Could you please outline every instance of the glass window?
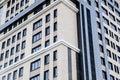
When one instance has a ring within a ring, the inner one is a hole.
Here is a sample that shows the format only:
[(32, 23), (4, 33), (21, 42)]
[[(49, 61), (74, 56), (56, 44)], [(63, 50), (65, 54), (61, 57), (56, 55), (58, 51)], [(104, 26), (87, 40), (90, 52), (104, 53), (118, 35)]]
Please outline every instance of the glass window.
[(12, 38), (12, 43), (14, 43), (16, 38), (16, 36), (15, 34)]
[(23, 37), (26, 36), (27, 32), (27, 31), (26, 27), (23, 31), (22, 37), (23, 35)]
[(57, 66), (53, 68), (53, 77), (57, 77), (57, 72), (58, 74), (57, 70)]
[(10, 13), (9, 9), (6, 13), (6, 17), (8, 17)]
[(0, 57), (0, 61), (2, 61), (4, 57), (4, 53), (1, 53)]
[(2, 44), (2, 49), (4, 49), (6, 44), (5, 40)]
[(11, 80), (12, 76), (12, 74), (10, 72), (7, 77), (7, 80)]
[(37, 33), (38, 34), (33, 35), (33, 40), (32, 38), (33, 42), (32, 40), (33, 43), (36, 42), (42, 38), (42, 32), (41, 31)]
[(105, 71), (102, 71), (103, 79), (107, 80), (107, 76)]
[(9, 65), (13, 64), (13, 60), (12, 58), (9, 62)]
[(46, 36), (50, 34), (50, 27), (47, 27), (45, 30), (45, 34)]
[(20, 59), (23, 59), (25, 57), (25, 53), (23, 53), (20, 55)]
[(47, 15), (46, 16), (46, 23), (50, 21), (50, 14), (49, 14)]
[(110, 62), (108, 62), (108, 65), (109, 69), (113, 70), (113, 64)]
[(45, 41), (45, 47), (49, 46), (50, 44), (50, 40), (46, 40), (48, 41)]
[(56, 61), (57, 59), (57, 50), (53, 52), (53, 60)]
[(22, 0), (20, 3), (21, 8), (23, 5), (24, 7), (24, 0)]
[(54, 23), (54, 28), (53, 28), (55, 32), (57, 29), (57, 22)]
[(19, 56), (15, 57), (15, 61), (16, 63), (19, 59)]
[(10, 37), (7, 41), (7, 46), (11, 45), (10, 44), (10, 39), (11, 41)]
[(10, 0), (7, 2), (7, 8), (10, 7)]
[(13, 72), (13, 80), (16, 80), (17, 78), (17, 70)]
[(42, 26), (42, 19), (40, 19), (40, 20), (34, 23), (33, 26), (33, 30), (35, 30), (40, 27)]
[(40, 59), (37, 60), (31, 63), (31, 71), (35, 70), (39, 68), (40, 68), (41, 63), (40, 60)]
[(115, 80), (114, 76), (110, 75), (110, 80)]
[(57, 9), (55, 9), (54, 12), (54, 18), (58, 17), (57, 16)]
[(14, 12), (14, 7), (12, 7), (11, 10), (11, 14), (15, 13)]
[(49, 55), (49, 54), (45, 56), (44, 59), (44, 63), (45, 65), (49, 64), (49, 58), (50, 60)]
[(23, 69), (25, 68), (21, 67), (19, 70), (19, 77), (22, 77), (23, 75)]
[(20, 44), (17, 44), (16, 48), (16, 52), (19, 52), (20, 50)]
[(40, 74), (36, 75), (30, 78), (30, 80), (40, 80)]
[(7, 50), (5, 56), (5, 58), (8, 58), (9, 56), (9, 50)]
[(5, 64), (4, 62), (4, 67), (5, 69), (8, 65), (7, 61)]
[(18, 41), (21, 37), (21, 33), (20, 31), (17, 35), (17, 39)]
[(44, 72), (44, 80), (49, 80), (49, 70), (48, 70)]
[(24, 49), (26, 45), (26, 41), (23, 41), (22, 44), (22, 49)]
[(105, 66), (105, 59), (101, 57), (101, 64)]
[(32, 49), (32, 53), (34, 53), (41, 49), (41, 45), (39, 45), (37, 46)]
[(13, 55), (15, 50), (15, 48), (13, 46), (11, 49), (10, 55)]
[(4, 76), (3, 75), (2, 80), (6, 80), (6, 76)]

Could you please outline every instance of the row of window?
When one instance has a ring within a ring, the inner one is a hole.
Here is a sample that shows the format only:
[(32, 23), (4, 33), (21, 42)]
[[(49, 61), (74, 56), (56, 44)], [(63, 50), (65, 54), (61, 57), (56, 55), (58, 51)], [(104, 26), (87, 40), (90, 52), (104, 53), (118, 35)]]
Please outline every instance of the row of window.
[[(44, 71), (44, 80), (49, 80), (50, 72), (51, 71), (48, 70)], [(58, 76), (58, 70), (56, 65), (53, 69), (53, 78), (54, 78)], [(38, 74), (30, 78), (30, 80), (40, 80), (40, 74)]]
[[(10, 50), (8, 50), (4, 53), (6, 54), (2, 53), (0, 55), (0, 61), (2, 61), (5, 57), (5, 59), (9, 57), (10, 56), (11, 56), (15, 53), (19, 52), (20, 50), (20, 44), (17, 44), (16, 46), (16, 50), (15, 52), (15, 47), (12, 47), (10, 52)], [(26, 46), (26, 41), (23, 41), (21, 47), (21, 49), (24, 49)]]
[(9, 64), (8, 62), (4, 63), (4, 65), (0, 65), (0, 70), (3, 68), (5, 68), (13, 64), (14, 63), (18, 62), (19, 60), (24, 58), (25, 57), (25, 53), (22, 53), (19, 58), (19, 56), (14, 57), (16, 58), (14, 59), (9, 60)]
[[(24, 0), (21, 0), (21, 2), (16, 4), (16, 8), (14, 7), (11, 8), (11, 10), (9, 10), (6, 12), (6, 17), (8, 17), (10, 15), (10, 13), (13, 14), (15, 10), (18, 10), (19, 9), (19, 7), (21, 7), (24, 6), (24, 1), (26, 5), (29, 2), (29, 0), (25, 0), (25, 1)], [(10, 3), (11, 1), (8, 1), (7, 7), (10, 7)], [(12, 4), (14, 2), (15, 3), (15, 0), (12, 0)], [(11, 12), (10, 12), (11, 11)]]
[(20, 68), (18, 69), (20, 70), (16, 70), (12, 72), (14, 73), (10, 73), (6, 76), (4, 76), (3, 75), (2, 80), (16, 80), (18, 76), (20, 77), (24, 76), (23, 75), (24, 68), (22, 67)]
[[(38, 59), (34, 61), (31, 63), (31, 69), (30, 67), (31, 70), (29, 71), (33, 71), (41, 67), (41, 59)], [(50, 60), (50, 54), (46, 54), (48, 55), (45, 55), (44, 60), (44, 65), (45, 65), (49, 64)], [(57, 59), (57, 53), (58, 55), (57, 50), (53, 52), (53, 61), (56, 61)]]
[[(32, 53), (34, 53), (40, 50), (41, 48), (41, 44), (37, 45), (36, 47), (32, 48)], [(49, 39), (45, 41), (45, 47), (48, 47), (50, 44), (50, 40)], [(53, 39), (54, 44), (58, 39), (57, 36), (54, 36)]]
[(17, 33), (17, 37), (16, 35), (12, 36), (12, 38), (10, 38), (6, 41), (2, 42), (2, 46), (1, 49), (3, 49), (8, 46), (12, 43), (15, 43), (16, 40), (20, 40), (22, 35), (22, 37), (25, 37), (27, 33), (27, 29), (26, 28), (22, 31), (24, 32), (21, 32)]

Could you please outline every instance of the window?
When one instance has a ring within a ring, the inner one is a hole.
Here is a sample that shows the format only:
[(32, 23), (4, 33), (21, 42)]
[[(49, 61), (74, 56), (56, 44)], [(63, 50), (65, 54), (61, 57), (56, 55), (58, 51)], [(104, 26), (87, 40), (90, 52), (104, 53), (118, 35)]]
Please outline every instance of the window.
[(49, 64), (49, 58), (50, 60), (49, 55), (49, 54), (45, 56), (44, 59), (44, 63), (45, 65)]
[(33, 43), (36, 42), (42, 38), (42, 32), (41, 31), (37, 33), (38, 34), (33, 35), (33, 42), (32, 40)]
[(40, 19), (40, 20), (34, 23), (33, 26), (33, 30), (35, 30), (40, 27), (42, 26), (42, 19)]
[(7, 8), (10, 7), (10, 0), (7, 2)]
[(110, 45), (109, 40), (108, 38), (105, 38), (105, 43), (108, 45)]
[(19, 56), (15, 57), (15, 61), (16, 63), (19, 59)]
[(100, 52), (104, 52), (103, 47), (104, 46), (100, 45), (99, 44)]
[(58, 40), (56, 35), (55, 37), (54, 35), (53, 42), (56, 42)]
[(47, 0), (46, 5), (46, 6), (50, 5), (50, 0)]
[(2, 61), (4, 57), (4, 53), (1, 53), (0, 57), (0, 61)]
[(44, 72), (44, 80), (49, 80), (49, 70), (48, 70)]
[(24, 0), (22, 0), (20, 3), (21, 8), (23, 5), (24, 7)]
[(56, 61), (57, 59), (57, 50), (53, 52), (53, 60)]
[(45, 41), (45, 47), (49, 46), (50, 44), (50, 40), (46, 40), (48, 41)]
[(119, 4), (115, 1), (114, 3), (117, 8), (119, 8)]
[(109, 25), (109, 20), (104, 17), (103, 16), (104, 22), (105, 24)]
[(17, 35), (17, 39), (18, 41), (21, 37), (21, 33), (20, 31)]
[(4, 76), (3, 75), (2, 80), (6, 80), (6, 76)]
[(55, 32), (57, 29), (57, 22), (54, 23), (54, 28), (53, 28)]
[(115, 21), (115, 16), (113, 16), (110, 12), (109, 14), (110, 18), (114, 21)]
[(116, 31), (117, 31), (117, 27), (112, 23), (111, 24), (111, 28)]
[(104, 12), (107, 16), (108, 15), (108, 11), (103, 7), (102, 8), (103, 14)]
[(26, 41), (23, 41), (22, 44), (22, 49), (24, 49), (26, 45)]
[(39, 45), (37, 46), (32, 49), (32, 53), (34, 53), (41, 49), (41, 45)]
[(11, 80), (12, 76), (11, 72), (10, 74), (9, 72), (7, 79), (7, 80)]
[(25, 3), (28, 3), (29, 1), (30, 0), (25, 0)]
[(13, 60), (12, 58), (9, 62), (9, 65), (13, 64)]
[(0, 71), (2, 69), (2, 65), (0, 65)]
[(11, 14), (14, 13), (14, 7), (12, 7), (11, 10)]
[(113, 70), (113, 64), (110, 62), (108, 62), (108, 65), (109, 69)]
[(25, 57), (25, 53), (23, 53), (20, 55), (20, 59), (23, 59)]
[(103, 79), (107, 80), (107, 76), (105, 71), (102, 71)]
[(5, 64), (4, 62), (4, 67), (5, 69), (8, 65), (7, 61)]
[(16, 52), (19, 52), (20, 50), (20, 44), (17, 44), (16, 48)]
[(110, 58), (111, 56), (111, 51), (107, 49), (107, 54)]
[(101, 64), (105, 66), (105, 59), (101, 57)]
[(14, 43), (16, 38), (16, 36), (15, 34), (12, 38), (12, 43)]
[(40, 59), (37, 60), (31, 63), (31, 71), (33, 71), (39, 68), (40, 68), (41, 63), (40, 60)]
[(57, 16), (57, 9), (55, 9), (54, 12), (54, 18), (58, 17)]
[(40, 80), (40, 74), (36, 75), (30, 78), (30, 80)]
[(97, 26), (100, 30), (101, 28), (100, 22), (98, 22), (97, 20)]
[(26, 36), (27, 31), (26, 27), (23, 31), (23, 36), (22, 34), (23, 37)]
[(102, 40), (102, 36), (99, 32), (98, 35), (99, 40)]
[(115, 80), (114, 76), (110, 75), (110, 80)]
[(22, 66), (19, 70), (19, 77), (22, 77), (23, 75), (23, 68)]
[(45, 30), (45, 34), (46, 36), (50, 34), (50, 27), (47, 27)]
[(7, 46), (11, 45), (10, 44), (10, 37), (7, 41)]
[(17, 3), (16, 6), (16, 10), (20, 9), (19, 8), (19, 3)]
[(110, 4), (108, 2), (108, 8), (114, 12), (114, 7)]
[(10, 12), (9, 9), (6, 13), (6, 17), (8, 17)]
[(13, 55), (14, 53), (14, 49), (16, 48), (12, 47), (11, 50), (10, 55)]
[(120, 46), (116, 45), (116, 48), (119, 53), (120, 51)]
[(57, 66), (53, 68), (53, 77), (57, 77)]
[(50, 21), (50, 14), (49, 14), (47, 15), (46, 16), (46, 23)]
[(7, 50), (5, 56), (5, 58), (8, 58), (9, 56), (9, 50)]
[(16, 3), (15, 2), (15, 0), (12, 0), (12, 4)]
[(16, 80), (17, 78), (17, 70), (13, 72), (13, 80)]
[(6, 44), (5, 40), (2, 44), (2, 49), (4, 49)]

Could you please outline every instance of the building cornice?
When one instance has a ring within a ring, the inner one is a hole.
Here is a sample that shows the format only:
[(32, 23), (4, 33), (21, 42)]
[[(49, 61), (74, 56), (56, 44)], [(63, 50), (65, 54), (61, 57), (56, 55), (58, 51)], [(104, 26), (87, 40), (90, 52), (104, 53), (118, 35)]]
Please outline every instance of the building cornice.
[(39, 16), (43, 14), (50, 9), (58, 4), (62, 2), (63, 3), (72, 10), (77, 13), (78, 11), (78, 9), (69, 2), (66, 0), (59, 0), (57, 1), (50, 4), (52, 5), (49, 5), (49, 6), (45, 8), (41, 11), (29, 18), (27, 18), (29, 19), (25, 21), (12, 30), (7, 33), (0, 36), (0, 41), (7, 37), (13, 33), (18, 30), (25, 25), (29, 23), (35, 19)]
[(71, 44), (63, 40), (60, 40), (55, 43), (51, 44), (51, 45), (36, 52), (30, 55), (19, 61), (4, 69), (0, 71), (0, 75), (1, 75), (17, 67), (18, 66), (22, 65), (23, 64), (28, 61), (29, 61), (34, 58), (45, 53), (46, 52), (59, 46), (62, 45), (71, 49), (77, 53), (81, 52), (79, 51), (81, 50)]

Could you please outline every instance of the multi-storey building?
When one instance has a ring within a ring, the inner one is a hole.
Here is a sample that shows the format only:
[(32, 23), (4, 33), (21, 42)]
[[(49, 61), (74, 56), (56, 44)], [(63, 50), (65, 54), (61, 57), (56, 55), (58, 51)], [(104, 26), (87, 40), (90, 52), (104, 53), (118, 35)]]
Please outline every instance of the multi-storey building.
[(1, 0), (0, 3), (0, 80), (120, 80), (120, 7), (120, 0)]

